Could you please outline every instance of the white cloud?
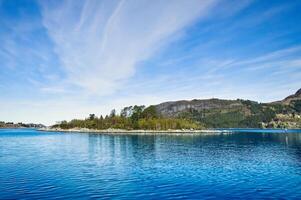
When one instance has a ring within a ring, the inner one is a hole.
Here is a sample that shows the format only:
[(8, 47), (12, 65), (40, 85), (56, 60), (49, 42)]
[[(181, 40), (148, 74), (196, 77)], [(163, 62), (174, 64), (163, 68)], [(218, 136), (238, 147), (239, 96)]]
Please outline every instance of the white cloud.
[(64, 67), (68, 77), (68, 82), (79, 86), (88, 92), (100, 95), (106, 95), (115, 91), (122, 85), (124, 81), (135, 73), (135, 69), (140, 61), (147, 59), (169, 42), (175, 34), (182, 30), (200, 17), (205, 15), (215, 1), (211, 0), (191, 0), (187, 1), (179, 0), (170, 1), (160, 0), (151, 1), (145, 0), (133, 1), (135, 0), (119, 1), (110, 0), (106, 1), (91, 0), (89, 1), (65, 1), (61, 3), (49, 4), (50, 3), (42, 0), (42, 6), (43, 10), (42, 15), (44, 24), (55, 44), (55, 50), (61, 61)]
[[(274, 43), (279, 35), (283, 35), (282, 31), (272, 31), (267, 40), (259, 36), (253, 46), (231, 46), (226, 42), (240, 40), (243, 33), (237, 30), (264, 22), (283, 10), (273, 9), (230, 20), (253, 2), (252, 0), (236, 0), (232, 2), (216, 0), (111, 0), (71, 0), (67, 1), (41, 1), (43, 26), (39, 15), (25, 20), (23, 16), (14, 23), (7, 21), (6, 26), (10, 29), (0, 37), (3, 44), (0, 53), (4, 67), (11, 70), (2, 71), (1, 78), (14, 74), (11, 82), (3, 81), (0, 86), (2, 93), (0, 111), (0, 119), (8, 121), (42, 122), (49, 125), (58, 120), (87, 117), (89, 113), (106, 114), (113, 108), (119, 109), (125, 106), (139, 104), (150, 105), (172, 100), (216, 97), (230, 99), (242, 98), (263, 101), (278, 100), (294, 92), (300, 85), (300, 46), (287, 47), (279, 50), (271, 49), (264, 53), (255, 50), (245, 55), (243, 49), (251, 49), (262, 44)], [(194, 24), (199, 19), (208, 21), (199, 24), (184, 34), (187, 27)], [(169, 44), (183, 36), (179, 42), (172, 43), (168, 52), (159, 54)], [(145, 68), (137, 69), (144, 60), (149, 62), (142, 63)], [(17, 97), (9, 100), (9, 92)], [(43, 32), (41, 38), (34, 30)], [(44, 37), (45, 29), (49, 37)], [(215, 1), (220, 3), (217, 7)], [(58, 56), (60, 63), (56, 62)], [(226, 51), (220, 51), (225, 47)]]

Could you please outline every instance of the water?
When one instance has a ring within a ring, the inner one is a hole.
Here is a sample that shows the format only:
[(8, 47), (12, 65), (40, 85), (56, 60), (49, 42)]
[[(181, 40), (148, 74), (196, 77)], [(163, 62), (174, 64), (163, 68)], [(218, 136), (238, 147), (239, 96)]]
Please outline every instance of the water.
[(196, 136), (117, 136), (90, 134), (55, 133), (41, 132), (31, 130), (1, 129), (0, 134), (0, 199), (94, 199), (204, 199), (249, 199), (268, 198), (301, 199), (301, 133), (293, 132), (287, 133), (283, 132), (279, 133), (240, 130), (232, 134)]

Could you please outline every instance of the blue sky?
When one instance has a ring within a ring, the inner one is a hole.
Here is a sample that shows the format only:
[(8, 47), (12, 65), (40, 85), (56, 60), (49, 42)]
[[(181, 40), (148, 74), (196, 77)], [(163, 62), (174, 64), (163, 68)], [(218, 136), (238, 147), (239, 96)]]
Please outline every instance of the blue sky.
[(0, 120), (19, 122), (41, 122), (49, 125), (64, 119), (82, 118), (91, 113), (106, 114), (113, 108), (119, 109), (125, 106), (137, 104), (149, 105), (171, 100), (213, 98), (235, 99), (240, 98), (267, 102), (281, 99), (301, 88), (301, 2), (297, 0), (268, 1), (250, 0), (176, 0), (172, 1), (158, 0), (91, 0), (85, 1), (81, 0), (63, 1), (0, 0)]

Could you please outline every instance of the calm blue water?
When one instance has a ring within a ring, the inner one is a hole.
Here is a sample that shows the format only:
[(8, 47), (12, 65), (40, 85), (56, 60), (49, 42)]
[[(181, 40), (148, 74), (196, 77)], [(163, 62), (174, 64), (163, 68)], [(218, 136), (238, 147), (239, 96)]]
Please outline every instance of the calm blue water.
[(271, 198), (296, 199), (301, 199), (301, 133), (246, 132), (242, 130), (232, 134), (195, 136), (114, 136), (106, 135), (38, 132), (34, 130), (23, 130), (1, 129), (0, 134), (0, 199), (91, 199), (95, 198), (108, 199), (245, 199)]

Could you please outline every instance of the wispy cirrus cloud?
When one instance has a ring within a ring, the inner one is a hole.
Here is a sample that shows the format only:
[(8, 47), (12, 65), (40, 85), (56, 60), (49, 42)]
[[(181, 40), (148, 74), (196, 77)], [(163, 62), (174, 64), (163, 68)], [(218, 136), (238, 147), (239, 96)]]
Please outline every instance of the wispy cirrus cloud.
[(214, 0), (190, 0), (188, 1), (176, 0), (172, 2), (158, 0), (154, 1), (141, 0), (141, 1), (124, 0), (118, 1), (111, 0), (105, 1), (89, 0), (91, 1), (57, 1), (50, 4), (43, 1), (41, 3), (43, 9), (42, 13), (44, 25), (55, 44), (55, 50), (64, 68), (68, 78), (67, 82), (78, 86), (92, 93), (96, 93), (99, 95), (109, 94), (118, 89), (126, 79), (133, 75), (138, 64), (142, 61), (150, 57), (172, 40), (175, 35), (199, 18), (206, 15), (215, 2)]
[[(106, 114), (113, 108), (119, 109), (124, 106), (139, 104), (149, 105), (171, 100), (218, 97), (229, 99), (242, 98), (266, 102), (280, 99), (294, 92), (300, 87), (301, 65), (301, 42), (299, 21), (301, 4), (296, 1), (275, 1), (271, 2), (250, 0), (173, 0), (172, 2), (163, 0), (62, 0), (44, 1), (34, 0), (20, 1), (0, 0), (0, 112), (1, 120), (33, 121), (51, 124), (58, 120), (86, 117), (89, 113)], [(41, 111), (48, 114), (40, 116)]]

